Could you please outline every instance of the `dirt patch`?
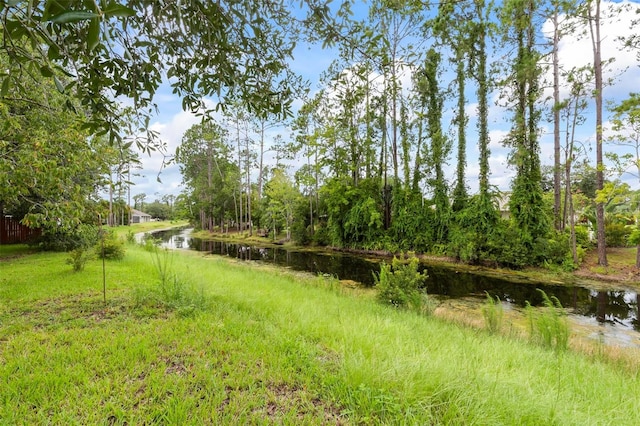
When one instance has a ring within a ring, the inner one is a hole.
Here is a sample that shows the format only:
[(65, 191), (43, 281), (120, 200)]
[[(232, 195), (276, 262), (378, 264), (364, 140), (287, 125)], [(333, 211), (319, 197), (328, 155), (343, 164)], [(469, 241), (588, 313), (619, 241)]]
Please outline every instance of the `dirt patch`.
[(317, 397), (313, 397), (309, 399), (308, 391), (303, 387), (281, 383), (277, 384), (268, 384), (267, 391), (269, 398), (263, 410), (267, 417), (271, 419), (277, 418), (294, 408), (298, 411), (298, 417), (301, 421), (307, 414), (311, 414), (315, 417), (322, 417), (325, 424), (339, 425), (343, 424), (340, 409), (332, 404), (326, 402)]
[(607, 256), (608, 266), (599, 266), (597, 253), (595, 250), (588, 253), (579, 269), (574, 272), (575, 277), (592, 280), (603, 281), (611, 283), (620, 283), (636, 287), (640, 287), (640, 269), (636, 268), (635, 264), (636, 248), (607, 248)]
[(184, 376), (188, 372), (188, 368), (184, 361), (179, 358), (174, 357), (170, 358), (164, 358), (164, 362), (166, 366), (165, 375), (175, 374), (179, 376)]

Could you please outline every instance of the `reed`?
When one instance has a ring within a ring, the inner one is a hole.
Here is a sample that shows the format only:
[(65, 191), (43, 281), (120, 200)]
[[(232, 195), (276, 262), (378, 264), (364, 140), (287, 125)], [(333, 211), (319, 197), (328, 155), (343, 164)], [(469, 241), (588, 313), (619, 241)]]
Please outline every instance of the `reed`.
[(504, 311), (499, 297), (492, 298), (488, 292), (486, 292), (486, 300), (482, 307), (482, 312), (486, 328), (490, 333), (495, 334), (500, 333), (503, 323)]
[(529, 321), (530, 335), (531, 339), (547, 348), (551, 348), (557, 351), (564, 351), (568, 348), (569, 336), (569, 327), (565, 312), (559, 300), (554, 296), (550, 297), (543, 291), (538, 289), (542, 296), (543, 300), (543, 308), (533, 309), (528, 301), (526, 308)]

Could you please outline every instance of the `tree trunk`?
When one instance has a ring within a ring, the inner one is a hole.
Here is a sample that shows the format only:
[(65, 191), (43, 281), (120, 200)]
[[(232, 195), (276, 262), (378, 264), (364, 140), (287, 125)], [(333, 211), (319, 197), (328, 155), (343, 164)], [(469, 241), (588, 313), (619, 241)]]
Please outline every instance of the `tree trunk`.
[(237, 140), (238, 162), (239, 186), (239, 211), (238, 230), (240, 233), (243, 229), (243, 219), (244, 221), (243, 212), (243, 193), (242, 191), (243, 187), (242, 158), (241, 153), (240, 130), (240, 121), (239, 117), (236, 117), (236, 132)]
[(258, 178), (257, 193), (257, 197), (259, 202), (262, 198), (262, 191), (263, 171), (264, 163), (263, 165), (264, 157), (264, 143), (265, 125), (264, 121), (261, 121), (260, 136), (260, 144), (259, 165)]
[(463, 209), (466, 204), (467, 198), (467, 190), (465, 182), (466, 164), (466, 132), (467, 118), (465, 110), (466, 101), (465, 90), (465, 59), (464, 61), (465, 52), (460, 44), (457, 48), (456, 55), (457, 66), (456, 71), (456, 81), (458, 92), (456, 118), (455, 118), (457, 129), (457, 156), (456, 179), (456, 184), (453, 195), (453, 202), (452, 206), (455, 212)]
[(115, 222), (114, 218), (115, 218), (113, 210), (113, 181), (111, 172), (110, 171), (109, 184), (109, 211), (107, 223), (111, 227), (115, 226)]
[(247, 136), (245, 148), (246, 150), (245, 156), (246, 160), (246, 173), (247, 195), (247, 217), (249, 232), (249, 236), (253, 235), (252, 219), (251, 190), (251, 183), (250, 168), (250, 152), (249, 139)]
[[(596, 114), (596, 186), (597, 190), (602, 190), (604, 185), (603, 158), (603, 136), (602, 132), (603, 116), (603, 89), (602, 70), (601, 47), (600, 22), (600, 0), (594, 0), (595, 4), (595, 13), (591, 8), (593, 1), (587, 5), (588, 9), (589, 25), (592, 43), (594, 63)], [(607, 266), (608, 264), (606, 253), (605, 230), (604, 219), (605, 221), (604, 203), (597, 201), (596, 206), (597, 242), (598, 264), (602, 266)]]
[[(478, 122), (479, 165), (480, 169), (479, 176), (479, 190), (482, 197), (489, 197), (489, 161), (490, 151), (489, 147), (488, 110), (488, 85), (489, 85), (486, 68), (487, 55), (486, 54), (486, 23), (480, 23), (481, 28), (478, 40), (478, 49), (477, 53), (478, 67), (477, 75), (478, 85)], [(477, 14), (481, 17), (481, 12)]]
[(555, 3), (554, 8), (553, 20), (554, 26), (553, 49), (552, 57), (553, 65), (553, 91), (554, 105), (553, 109), (554, 131), (554, 207), (553, 211), (554, 215), (554, 225), (556, 230), (563, 230), (563, 223), (560, 218), (561, 200), (561, 183), (560, 160), (560, 111), (559, 107), (560, 103), (559, 82), (559, 59), (558, 54), (560, 33), (558, 20), (559, 8), (558, 3)]

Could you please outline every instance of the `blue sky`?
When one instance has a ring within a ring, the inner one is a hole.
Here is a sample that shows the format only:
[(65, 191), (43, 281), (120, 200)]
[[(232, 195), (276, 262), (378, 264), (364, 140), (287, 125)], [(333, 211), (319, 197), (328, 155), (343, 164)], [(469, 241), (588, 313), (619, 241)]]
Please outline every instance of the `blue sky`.
[[(604, 89), (605, 100), (617, 102), (633, 91), (640, 91), (640, 70), (637, 53), (619, 50), (617, 38), (634, 32), (631, 20), (639, 16), (628, 12), (620, 15), (617, 20), (605, 19), (602, 24), (603, 46), (603, 58), (615, 57), (616, 61), (607, 72), (607, 76), (615, 79), (614, 85)], [(185, 131), (201, 120), (192, 114), (181, 110), (181, 101), (172, 94), (169, 86), (165, 85), (158, 92), (156, 99), (160, 112), (152, 121), (152, 129), (156, 130), (167, 147), (167, 154), (174, 153)], [(178, 165), (173, 164), (161, 170), (163, 156), (157, 153), (151, 156), (142, 155), (142, 170), (138, 170), (139, 176), (133, 178), (132, 195), (146, 193), (148, 202), (167, 194), (177, 195), (182, 189)], [(491, 170), (491, 183), (502, 190), (508, 190), (513, 173), (507, 164), (508, 150), (501, 145), (501, 140), (509, 130), (511, 114), (495, 104), (498, 96), (494, 92), (490, 112), (491, 150), (490, 166)], [(312, 89), (317, 89), (320, 73), (328, 67), (335, 55), (335, 51), (324, 50), (319, 46), (301, 44), (296, 50), (292, 68), (311, 82)], [(591, 43), (587, 33), (564, 37), (560, 47), (560, 61), (565, 68), (589, 64), (592, 59)], [(467, 108), (470, 118), (468, 128), (468, 186), (472, 192), (477, 190), (477, 148), (474, 144), (475, 134), (476, 104), (470, 103)], [(541, 160), (543, 164), (551, 164), (553, 160), (553, 140), (551, 123), (540, 121), (543, 133), (541, 140)], [(588, 119), (580, 129), (577, 139), (588, 145), (595, 141), (594, 106), (592, 101), (586, 114)], [(455, 159), (452, 154), (447, 170), (450, 178), (454, 177)], [(271, 139), (279, 132), (287, 140), (289, 133), (285, 128), (270, 132)], [(604, 151), (620, 149), (607, 144)], [(638, 188), (637, 181), (634, 177), (632, 188)], [(640, 2), (627, 2), (632, 5), (640, 7)], [(603, 10), (612, 3), (603, 2)], [(445, 116), (451, 115), (452, 110), (445, 110)], [(593, 164), (595, 154), (588, 154)], [(156, 181), (159, 172), (162, 183)], [(549, 30), (546, 24), (541, 31)]]

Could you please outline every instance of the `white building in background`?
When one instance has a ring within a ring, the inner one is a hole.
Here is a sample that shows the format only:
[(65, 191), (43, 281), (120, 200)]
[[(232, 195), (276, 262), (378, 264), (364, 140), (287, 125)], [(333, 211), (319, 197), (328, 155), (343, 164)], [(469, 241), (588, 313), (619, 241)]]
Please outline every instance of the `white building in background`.
[(131, 223), (141, 223), (150, 222), (152, 218), (151, 219), (151, 215), (135, 209), (131, 209)]

